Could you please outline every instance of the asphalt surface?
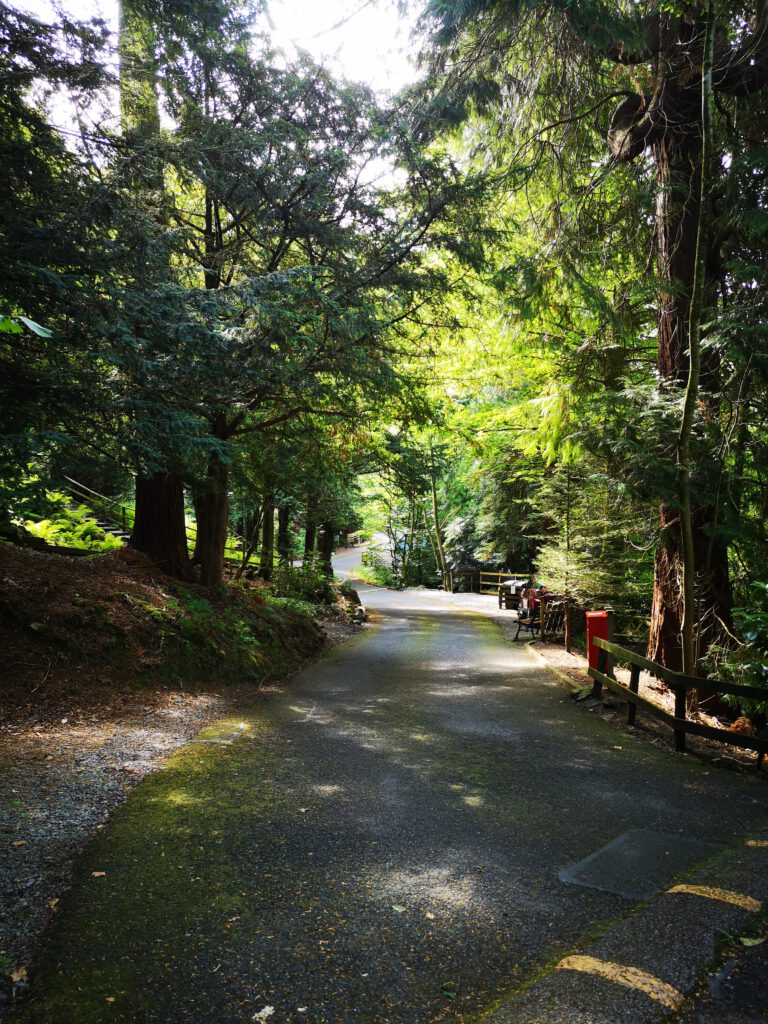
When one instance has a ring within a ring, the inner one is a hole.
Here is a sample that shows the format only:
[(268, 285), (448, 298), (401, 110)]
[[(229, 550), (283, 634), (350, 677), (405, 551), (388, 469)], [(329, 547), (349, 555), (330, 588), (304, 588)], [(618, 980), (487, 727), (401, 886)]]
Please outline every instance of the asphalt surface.
[[(402, 1024), (477, 1020), (528, 979), (628, 914), (637, 904), (624, 896), (559, 881), (558, 874), (630, 830), (643, 829), (724, 845), (765, 826), (766, 788), (754, 779), (720, 772), (633, 739), (573, 705), (551, 676), (527, 652), (504, 641), (492, 619), (463, 610), (453, 596), (360, 587), (372, 626), (307, 670), (241, 722), (222, 723), (137, 790), (95, 842), (44, 946), (32, 979), (33, 997), (12, 1020), (29, 1024), (100, 1024), (107, 1021), (226, 1024), (255, 1021)], [(344, 572), (356, 561), (353, 553), (336, 564)]]
[(687, 1011), (680, 1024), (754, 1024), (768, 1019), (768, 939), (758, 947), (739, 951), (738, 955), (727, 960), (708, 980), (707, 989), (695, 1006)]

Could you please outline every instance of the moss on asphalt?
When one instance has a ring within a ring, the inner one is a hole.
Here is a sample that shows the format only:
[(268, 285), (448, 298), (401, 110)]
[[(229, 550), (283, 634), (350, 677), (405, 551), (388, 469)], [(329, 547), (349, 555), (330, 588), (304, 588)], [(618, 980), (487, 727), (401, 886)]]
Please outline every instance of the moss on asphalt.
[[(142, 782), (89, 847), (73, 887), (61, 904), (59, 917), (67, 922), (63, 930), (55, 924), (44, 942), (32, 982), (39, 994), (10, 1019), (16, 1023), (81, 1024), (162, 1018), (163, 978), (172, 969), (180, 992), (210, 983), (214, 964), (207, 952), (225, 950), (241, 919), (261, 913), (249, 890), (241, 856), (231, 857), (234, 844), (247, 851), (249, 830), (286, 812), (285, 801), (270, 784), (277, 758), (266, 744), (254, 745), (262, 727), (258, 720), (224, 720), (202, 733), (199, 740), (172, 757), (165, 770)], [(242, 737), (229, 747), (219, 741), (239, 731)], [(255, 755), (259, 762), (256, 773), (252, 767)]]

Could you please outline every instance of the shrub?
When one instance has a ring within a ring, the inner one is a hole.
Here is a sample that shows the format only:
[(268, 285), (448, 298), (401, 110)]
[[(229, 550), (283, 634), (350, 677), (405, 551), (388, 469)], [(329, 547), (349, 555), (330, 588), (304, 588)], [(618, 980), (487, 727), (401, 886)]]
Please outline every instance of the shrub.
[(50, 518), (33, 521), (26, 521), (24, 525), (28, 532), (52, 545), (101, 552), (113, 550), (123, 546), (121, 541), (101, 528), (86, 506), (80, 505), (75, 508), (60, 502)]
[(403, 582), (400, 573), (393, 570), (391, 565), (378, 550), (372, 547), (368, 547), (362, 556), (363, 571), (359, 571), (359, 575), (368, 582), (393, 589), (403, 589)]
[(751, 607), (734, 609), (735, 630), (744, 640), (738, 641), (734, 636), (735, 646), (712, 645), (704, 662), (715, 679), (726, 682), (765, 688), (766, 696), (764, 702), (735, 696), (724, 697), (725, 701), (750, 717), (768, 714), (768, 583), (755, 582), (753, 586), (755, 597)]
[(319, 558), (313, 557), (304, 560), (301, 566), (280, 565), (275, 568), (270, 584), (272, 594), (276, 597), (291, 598), (315, 604), (330, 604), (334, 602), (334, 593), (331, 579), (326, 572), (325, 565)]

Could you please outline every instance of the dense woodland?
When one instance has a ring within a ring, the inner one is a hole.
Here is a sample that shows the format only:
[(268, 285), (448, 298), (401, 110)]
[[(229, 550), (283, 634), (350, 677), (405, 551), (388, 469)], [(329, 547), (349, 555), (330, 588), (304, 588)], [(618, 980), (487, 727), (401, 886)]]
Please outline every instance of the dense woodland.
[(235, 543), (265, 579), (302, 555), (328, 565), (334, 539), (361, 526), (390, 532), (395, 564), (378, 569), (400, 584), (438, 585), (450, 569), (481, 564), (523, 572), (588, 608), (609, 603), (648, 640), (649, 655), (667, 666), (768, 686), (768, 309), (768, 8), (764, 4), (426, 0), (413, 44), (422, 64), (418, 82), (400, 95), (382, 98), (302, 56), (293, 61), (271, 47), (269, 13), (255, 2), (123, 0), (117, 39), (105, 23), (39, 22), (0, 2), (0, 240), (0, 508), (7, 538), (66, 518), (66, 477), (126, 503), (132, 511), (130, 544), (172, 577), (214, 588), (226, 585), (225, 552)]

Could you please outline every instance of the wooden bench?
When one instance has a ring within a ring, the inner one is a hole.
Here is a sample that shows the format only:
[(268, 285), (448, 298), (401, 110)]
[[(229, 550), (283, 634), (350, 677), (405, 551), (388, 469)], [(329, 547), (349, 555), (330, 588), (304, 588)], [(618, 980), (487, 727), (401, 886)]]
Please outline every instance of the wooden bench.
[(541, 604), (534, 596), (532, 590), (524, 590), (520, 598), (518, 613), (518, 627), (514, 640), (517, 641), (520, 635), (521, 630), (529, 631), (532, 637), (539, 633), (541, 619), (540, 618)]
[(565, 624), (566, 600), (560, 598), (549, 600), (545, 598), (543, 604), (543, 624), (541, 630), (541, 634), (542, 640), (548, 636), (556, 636), (565, 633)]
[(560, 598), (549, 598), (545, 595), (542, 599), (536, 601), (533, 611), (528, 611), (531, 598), (527, 597), (522, 598), (517, 631), (514, 640), (518, 639), (522, 630), (529, 632), (533, 638), (538, 632), (543, 639), (549, 636), (556, 636), (565, 632), (566, 599)]

